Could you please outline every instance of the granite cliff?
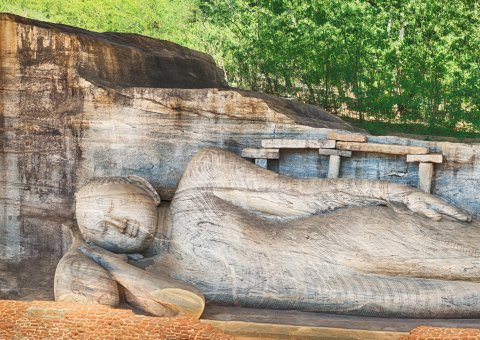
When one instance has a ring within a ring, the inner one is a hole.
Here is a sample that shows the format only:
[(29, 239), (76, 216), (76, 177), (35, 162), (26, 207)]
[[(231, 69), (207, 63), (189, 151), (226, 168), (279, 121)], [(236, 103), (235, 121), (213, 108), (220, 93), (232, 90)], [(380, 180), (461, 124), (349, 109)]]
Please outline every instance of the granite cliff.
[[(52, 298), (53, 274), (58, 261), (66, 250), (68, 238), (62, 231), (61, 223), (73, 217), (74, 192), (89, 179), (101, 176), (134, 174), (146, 178), (159, 192), (163, 199), (169, 200), (191, 156), (205, 146), (218, 146), (239, 153), (243, 147), (258, 147), (263, 138), (324, 138), (329, 129), (356, 131), (349, 124), (317, 107), (263, 94), (231, 88), (210, 56), (172, 43), (132, 34), (110, 33), (96, 33), (72, 27), (35, 21), (9, 14), (0, 15), (0, 297), (19, 298)], [(427, 146), (433, 151), (442, 151), (447, 162), (437, 166), (433, 192), (476, 214), (480, 213), (479, 183), (477, 179), (480, 171), (479, 145), (472, 145), (419, 141), (393, 137), (370, 137), (375, 142)], [(400, 157), (358, 154), (342, 163), (341, 176), (382, 179), (413, 185), (417, 183), (418, 169)], [(279, 172), (298, 177), (326, 177), (327, 159), (319, 157), (316, 151), (289, 150), (284, 152), (276, 165)]]

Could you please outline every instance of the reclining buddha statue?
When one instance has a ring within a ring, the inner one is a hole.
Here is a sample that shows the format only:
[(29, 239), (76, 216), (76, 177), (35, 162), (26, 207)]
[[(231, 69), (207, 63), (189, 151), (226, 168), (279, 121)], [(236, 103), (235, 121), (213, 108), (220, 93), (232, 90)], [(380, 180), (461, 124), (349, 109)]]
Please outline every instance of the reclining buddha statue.
[(197, 153), (189, 162), (170, 205), (160, 205), (158, 194), (146, 181), (136, 177), (116, 177), (93, 180), (77, 192), (76, 215), (78, 230), (72, 224), (73, 244), (58, 265), (55, 280), (55, 299), (117, 305), (123, 297), (130, 304), (148, 313), (161, 316), (178, 315), (201, 316), (205, 302), (234, 306), (390, 317), (418, 317), (441, 318), (480, 317), (480, 226), (468, 214), (437, 197), (408, 186), (382, 181), (354, 179), (294, 179), (261, 168), (223, 149), (207, 148)]

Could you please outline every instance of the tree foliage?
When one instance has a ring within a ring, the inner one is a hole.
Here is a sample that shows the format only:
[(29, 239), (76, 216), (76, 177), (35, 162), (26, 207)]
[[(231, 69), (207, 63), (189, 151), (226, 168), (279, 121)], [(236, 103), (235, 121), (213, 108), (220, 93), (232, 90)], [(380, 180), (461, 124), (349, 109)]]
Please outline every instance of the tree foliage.
[(480, 2), (470, 0), (431, 1), (417, 0), (312, 0), (308, 1), (286, 0), (269, 1), (235, 0), (212, 0), (203, 2), (204, 17), (215, 26), (221, 28), (221, 35), (214, 31), (212, 40), (220, 42), (220, 50), (230, 81), (240, 86), (291, 97), (318, 104), (335, 112), (346, 111), (357, 113), (361, 117), (371, 117), (379, 119), (422, 122), (429, 126), (447, 125), (453, 128), (459, 124), (478, 128), (480, 124), (479, 108), (480, 16)]
[(74, 25), (100, 31), (127, 31), (170, 40), (212, 54), (226, 71), (227, 78), (232, 85), (298, 99), (319, 105), (336, 113), (345, 112), (356, 114), (361, 118), (421, 123), (429, 127), (442, 126), (480, 129), (480, 0), (243, 0), (77, 0), (0, 0), (0, 9), (31, 17)]
[(112, 0), (0, 0), (0, 11), (13, 13), (27, 17), (51, 22), (55, 22), (84, 28), (95, 31), (107, 31), (136, 33), (156, 38), (170, 40), (185, 45), (201, 48), (199, 35), (201, 23), (196, 17), (199, 6), (197, 0), (126, 0), (122, 1)]

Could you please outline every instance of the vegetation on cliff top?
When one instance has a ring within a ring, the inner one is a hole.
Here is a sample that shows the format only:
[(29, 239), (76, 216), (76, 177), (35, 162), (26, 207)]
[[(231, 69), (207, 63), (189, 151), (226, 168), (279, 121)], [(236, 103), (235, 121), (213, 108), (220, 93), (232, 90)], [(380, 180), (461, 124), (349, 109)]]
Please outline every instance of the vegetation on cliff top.
[(113, 31), (132, 32), (169, 40), (212, 54), (226, 73), (227, 79), (232, 85), (298, 99), (321, 106), (333, 112), (358, 118), (365, 127), (372, 126), (381, 130), (382, 122), (425, 127), (416, 131), (423, 133), (433, 133), (441, 128), (447, 134), (460, 130), (464, 133), (480, 131), (480, 15), (480, 1), (474, 0), (427, 1), (421, 0), (312, 0), (308, 1), (282, 0), (265, 1), (261, 0), (78, 0), (0, 0), (0, 11), (11, 12), (32, 18), (68, 24), (98, 31)]

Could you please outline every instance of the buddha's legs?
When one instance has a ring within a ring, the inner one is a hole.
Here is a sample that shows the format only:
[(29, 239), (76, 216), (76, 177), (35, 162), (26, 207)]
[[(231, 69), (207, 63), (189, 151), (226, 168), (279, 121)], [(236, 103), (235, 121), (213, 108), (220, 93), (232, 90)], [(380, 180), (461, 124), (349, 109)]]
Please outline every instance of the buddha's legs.
[[(190, 282), (202, 291), (208, 300), (220, 303), (261, 308), (291, 309), (364, 315), (415, 317), (452, 317), (465, 316), (476, 317), (480, 315), (480, 284), (476, 283), (480, 277), (479, 257), (476, 252), (480, 239), (480, 228), (467, 224), (448, 221), (435, 222), (408, 212), (398, 213), (387, 207), (367, 207), (343, 209), (330, 214), (285, 222), (268, 220), (220, 201), (199, 190), (194, 196), (198, 200), (188, 201), (193, 205), (182, 205), (176, 208), (168, 255), (164, 253), (150, 270), (165, 269), (178, 279)], [(199, 203), (209, 201), (208, 209)]]

